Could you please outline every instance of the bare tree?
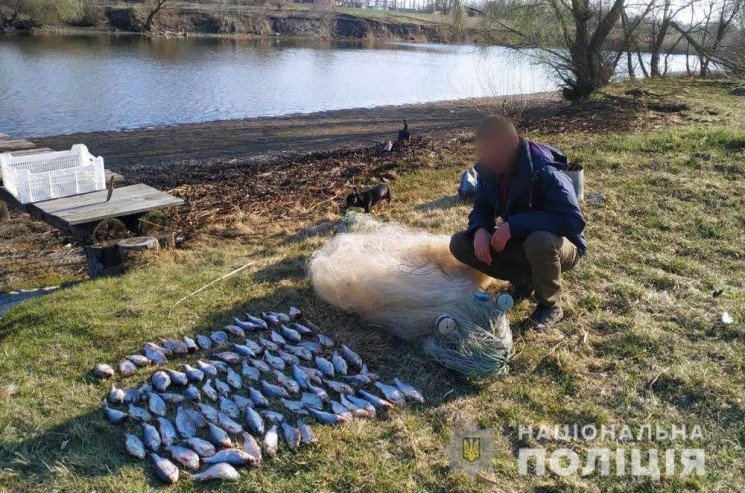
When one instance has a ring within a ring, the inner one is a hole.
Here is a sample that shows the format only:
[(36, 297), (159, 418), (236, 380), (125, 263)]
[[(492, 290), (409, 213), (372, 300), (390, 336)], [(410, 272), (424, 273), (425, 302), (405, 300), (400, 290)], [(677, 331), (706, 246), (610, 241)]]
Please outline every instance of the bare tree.
[[(652, 77), (659, 77), (664, 73), (661, 69), (661, 56), (664, 44), (668, 41), (671, 25), (680, 13), (692, 6), (696, 0), (687, 0), (677, 5), (671, 0), (661, 0), (659, 4), (654, 7), (652, 11), (652, 20), (650, 28), (649, 53), (650, 51), (649, 74)], [(677, 45), (683, 36), (679, 36), (675, 44)]]
[(161, 11), (171, 0), (149, 0), (148, 5), (149, 11), (143, 26), (144, 31), (150, 31), (152, 27), (152, 24), (155, 18)]

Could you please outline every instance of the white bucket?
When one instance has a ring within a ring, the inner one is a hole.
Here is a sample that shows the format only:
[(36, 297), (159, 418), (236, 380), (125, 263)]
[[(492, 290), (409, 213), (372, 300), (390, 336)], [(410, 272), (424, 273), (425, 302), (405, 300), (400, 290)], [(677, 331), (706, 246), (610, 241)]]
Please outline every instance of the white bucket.
[(568, 169), (563, 172), (568, 175), (571, 180), (577, 197), (579, 201), (584, 201), (584, 168), (580, 164), (570, 163)]

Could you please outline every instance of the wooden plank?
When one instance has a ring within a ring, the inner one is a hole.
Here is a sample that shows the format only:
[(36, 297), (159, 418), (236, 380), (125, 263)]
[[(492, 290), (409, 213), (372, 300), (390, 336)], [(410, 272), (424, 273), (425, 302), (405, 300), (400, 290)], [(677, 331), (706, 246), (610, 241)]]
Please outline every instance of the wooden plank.
[[(48, 200), (34, 204), (46, 212), (55, 213), (76, 208), (99, 204), (106, 202), (107, 190), (100, 191)], [(132, 197), (138, 197), (150, 190), (156, 190), (144, 184), (135, 184), (115, 190), (112, 196), (112, 201), (118, 200), (122, 197), (121, 194), (125, 194)]]
[(36, 144), (26, 140), (20, 139), (15, 140), (8, 140), (0, 141), (0, 153), (3, 152), (16, 151), (26, 149), (31, 149), (36, 147)]

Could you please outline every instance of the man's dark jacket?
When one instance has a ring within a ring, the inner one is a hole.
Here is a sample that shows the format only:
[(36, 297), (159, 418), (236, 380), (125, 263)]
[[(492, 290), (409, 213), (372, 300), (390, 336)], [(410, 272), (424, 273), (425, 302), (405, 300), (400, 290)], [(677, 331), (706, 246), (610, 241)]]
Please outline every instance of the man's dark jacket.
[(520, 152), (517, 165), (509, 184), (508, 196), (505, 210), (501, 210), (500, 191), (499, 181), (496, 174), (480, 164), (475, 165), (478, 172), (478, 185), (475, 193), (473, 210), (469, 216), (469, 224), (468, 231), (472, 233), (481, 227), (492, 232), (496, 225), (496, 216), (509, 223), (512, 238), (523, 240), (534, 231), (546, 231), (566, 238), (576, 246), (580, 255), (584, 254), (587, 249), (584, 231), (585, 223), (572, 183), (568, 176), (560, 170), (566, 168), (566, 158), (557, 150), (547, 146), (520, 139)]

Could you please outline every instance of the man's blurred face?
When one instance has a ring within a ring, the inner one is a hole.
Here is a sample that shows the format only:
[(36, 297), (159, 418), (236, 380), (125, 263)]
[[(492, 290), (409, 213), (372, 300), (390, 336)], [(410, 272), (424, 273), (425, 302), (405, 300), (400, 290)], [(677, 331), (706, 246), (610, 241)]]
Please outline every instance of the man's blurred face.
[(502, 132), (490, 132), (479, 137), (476, 143), (478, 159), (481, 164), (489, 168), (496, 173), (500, 174), (510, 169), (516, 161), (518, 152), (519, 140), (517, 136)]

